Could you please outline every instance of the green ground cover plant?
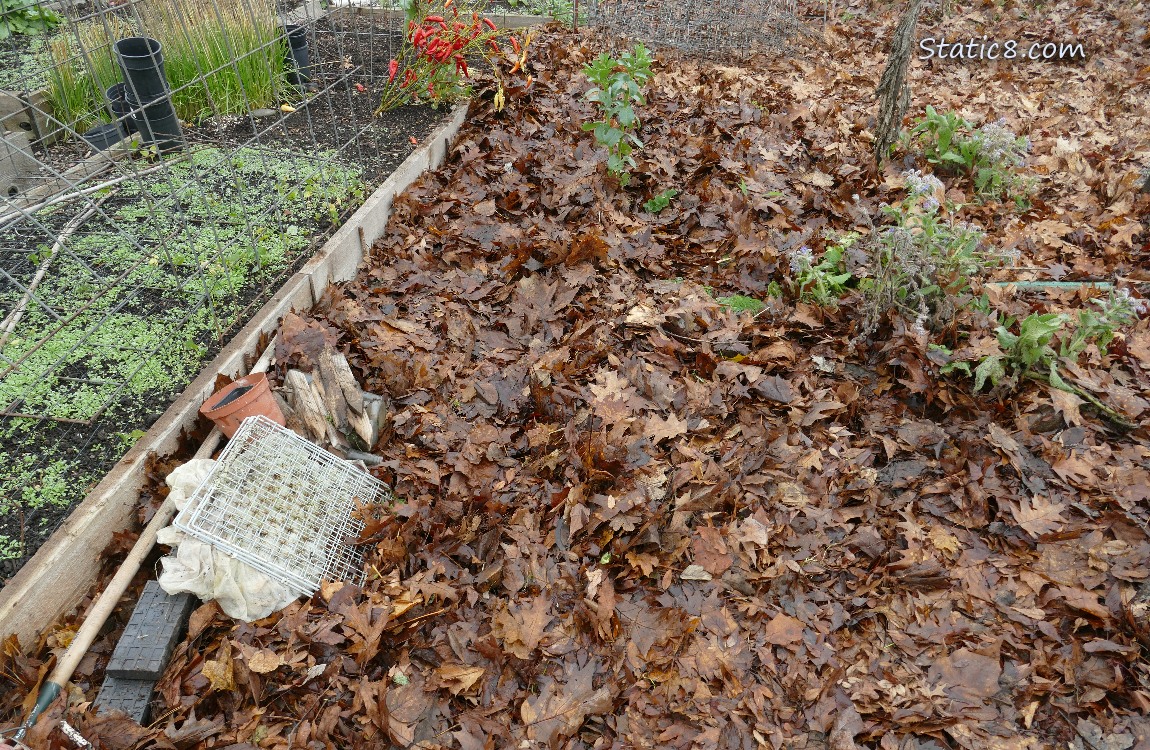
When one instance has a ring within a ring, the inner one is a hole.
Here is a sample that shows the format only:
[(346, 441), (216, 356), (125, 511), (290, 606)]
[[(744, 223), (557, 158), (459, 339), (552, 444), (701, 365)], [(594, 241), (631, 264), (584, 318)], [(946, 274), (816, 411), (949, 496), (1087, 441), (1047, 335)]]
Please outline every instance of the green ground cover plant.
[[(119, 418), (119, 434), (131, 436), (144, 406), (162, 408), (198, 372), (206, 358), (254, 300), (305, 253), (317, 233), (361, 202), (365, 192), (356, 167), (340, 165), (333, 154), (289, 155), (245, 149), (230, 153), (211, 148), (197, 151), (165, 171), (122, 186), (104, 205), (110, 218), (94, 220), (58, 259), (36, 294), (46, 307), (30, 307), (13, 337), (4, 345), (3, 355), (21, 366), (0, 376), (0, 408), (70, 420)], [(23, 511), (0, 514), (0, 559), (19, 559), (30, 538), (44, 531), (27, 518), (54, 518), (48, 508), (67, 508), (82, 498), (97, 475), (79, 462), (61, 459), (41, 465), (30, 462), (34, 453), (52, 454), (47, 421), (7, 417), (0, 425), (0, 445), (21, 445), (21, 453), (0, 472), (0, 498)], [(87, 305), (85, 310), (62, 327), (49, 310), (73, 310)], [(14, 306), (21, 290), (10, 286), (0, 293), (0, 310)], [(110, 442), (117, 457), (135, 441), (120, 437)], [(43, 221), (60, 220), (46, 211)]]
[(657, 214), (670, 205), (670, 203), (680, 192), (674, 189), (666, 189), (643, 204), (643, 209), (652, 214)]
[(34, 91), (45, 88), (49, 83), (49, 74), (52, 64), (46, 34), (24, 38), (22, 49), (8, 51), (6, 55), (7, 64), (0, 65), (0, 89), (19, 92)]

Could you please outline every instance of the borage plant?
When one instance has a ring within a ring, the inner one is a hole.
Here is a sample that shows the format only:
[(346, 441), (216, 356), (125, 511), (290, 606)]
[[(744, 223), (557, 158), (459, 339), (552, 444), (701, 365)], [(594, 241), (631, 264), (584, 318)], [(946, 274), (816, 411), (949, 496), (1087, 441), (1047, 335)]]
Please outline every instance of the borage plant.
[[(456, 4), (451, 0), (446, 0), (440, 12), (424, 16), (421, 21), (410, 21), (402, 50), (399, 56), (389, 62), (388, 83), (375, 114), (379, 114), (406, 105), (426, 102), (435, 105), (469, 96), (469, 63), (481, 58), (489, 62), (507, 54), (499, 41), (501, 36), (507, 35), (514, 62), (511, 73), (519, 71), (525, 64), (530, 34), (521, 45), (517, 38), (499, 29), (491, 19), (481, 16), (478, 9), (484, 4)], [(502, 108), (503, 91), (501, 85), (495, 99), (497, 110)]]
[(1015, 171), (1024, 165), (1031, 145), (1028, 137), (1015, 135), (1008, 127), (1004, 117), (975, 129), (973, 124), (952, 112), (941, 114), (928, 105), (925, 117), (910, 130), (909, 137), (919, 143), (928, 162), (940, 170), (968, 176), (976, 194), (985, 198), (996, 199), (1004, 194), (1015, 196), (1016, 200), (1023, 201), (1032, 186), (1028, 180)]
[(952, 219), (945, 203), (943, 184), (935, 176), (912, 170), (905, 174), (908, 195), (902, 202), (882, 209), (894, 224), (875, 233), (869, 242), (868, 277), (859, 282), (865, 296), (863, 333), (874, 332), (885, 313), (893, 311), (914, 322), (913, 329), (924, 334), (926, 326), (949, 320), (959, 308), (971, 303), (970, 280), (988, 267), (1013, 262), (1013, 255), (996, 251), (985, 243), (985, 234), (979, 227)]

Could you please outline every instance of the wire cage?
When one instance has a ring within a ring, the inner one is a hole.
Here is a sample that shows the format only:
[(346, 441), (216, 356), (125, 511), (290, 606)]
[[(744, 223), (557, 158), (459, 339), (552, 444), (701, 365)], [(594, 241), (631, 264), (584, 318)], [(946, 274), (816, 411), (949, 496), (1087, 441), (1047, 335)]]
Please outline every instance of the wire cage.
[(750, 52), (776, 50), (784, 47), (788, 39), (802, 29), (798, 0), (588, 0), (588, 18), (591, 24), (606, 33), (640, 40), (652, 45), (672, 48), (690, 55), (719, 59), (735, 54), (743, 58)]
[(445, 114), (426, 106), (406, 108), (384, 119), (373, 114), (388, 76), (388, 63), (402, 48), (405, 25), (403, 10), (349, 5), (348, 0), (7, 0), (0, 12), (0, 581), (13, 574), (218, 350), (413, 149), (409, 138), (428, 133)]
[(303, 596), (315, 594), (322, 581), (343, 581), (362, 586), (364, 578), (362, 551), (352, 543), (365, 525), (351, 514), (357, 506), (391, 502), (393, 496), (377, 479), (261, 415), (247, 418), (222, 453), (215, 466), (173, 522), (177, 528), (238, 558)]

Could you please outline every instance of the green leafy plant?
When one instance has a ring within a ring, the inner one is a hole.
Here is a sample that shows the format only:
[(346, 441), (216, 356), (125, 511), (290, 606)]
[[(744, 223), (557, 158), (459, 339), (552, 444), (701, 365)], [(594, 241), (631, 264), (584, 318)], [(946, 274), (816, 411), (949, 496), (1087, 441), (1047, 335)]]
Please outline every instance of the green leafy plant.
[(1019, 323), (1018, 333), (1013, 333), (1007, 325), (998, 325), (995, 330), (1001, 353), (984, 357), (974, 370), (974, 391), (981, 390), (988, 381), (995, 386), (1010, 372), (1014, 379), (1037, 374), (1056, 383), (1061, 381), (1056, 368), (1057, 353), (1051, 345), (1052, 340), (1069, 318), (1063, 314), (1030, 314)]
[(1136, 322), (1140, 314), (1147, 310), (1147, 301), (1132, 297), (1127, 289), (1111, 290), (1106, 298), (1092, 300), (1097, 309), (1085, 308), (1078, 311), (1073, 333), (1061, 342), (1059, 353), (1061, 357), (1076, 359), (1091, 343), (1095, 344), (1102, 354), (1106, 355), (1106, 348), (1113, 339), (1118, 329)]
[(667, 189), (644, 203), (643, 206), (646, 211), (653, 214), (657, 214), (667, 207), (670, 203), (672, 199), (678, 195), (680, 191), (673, 189)]
[(892, 310), (913, 321), (915, 329), (924, 331), (927, 323), (951, 318), (957, 309), (971, 303), (970, 280), (988, 267), (1002, 264), (1008, 257), (984, 245), (985, 233), (976, 226), (950, 218), (942, 204), (943, 185), (936, 177), (913, 170), (905, 173), (908, 195), (902, 202), (882, 209), (892, 224), (874, 233), (868, 243), (869, 257), (866, 266), (868, 276), (860, 284), (865, 296), (863, 332), (868, 334), (876, 329), (883, 315)]
[[(1092, 307), (1079, 310), (1075, 316), (1062, 313), (1031, 314), (1018, 323), (1018, 334), (1011, 332), (1011, 321), (1006, 321), (995, 328), (1001, 353), (985, 356), (974, 370), (974, 391), (981, 390), (987, 382), (995, 387), (1009, 377), (1012, 384), (1025, 377), (1043, 380), (1062, 389), (1077, 393), (1078, 389), (1070, 388), (1059, 374), (1057, 364), (1060, 358), (1073, 362), (1093, 343), (1103, 355), (1119, 328), (1136, 323), (1140, 314), (1150, 309), (1145, 300), (1133, 298), (1127, 289), (1111, 290), (1107, 297), (1092, 300)], [(969, 372), (969, 366), (964, 363), (953, 363), (944, 372), (957, 369)], [(1053, 345), (1056, 339), (1058, 343), (1057, 351)], [(1069, 331), (1063, 329), (1071, 323)]]
[(1150, 305), (1145, 300), (1134, 298), (1126, 289), (1112, 290), (1108, 297), (1092, 300), (1093, 307), (1079, 310), (1076, 315), (1061, 313), (1032, 313), (1018, 322), (1008, 319), (999, 323), (995, 329), (999, 352), (982, 357), (972, 371), (970, 361), (949, 361), (940, 369), (943, 374), (960, 371), (974, 378), (974, 391), (981, 391), (988, 383), (994, 387), (1005, 385), (1012, 388), (1024, 379), (1035, 380), (1076, 395), (1089, 402), (1111, 421), (1124, 428), (1133, 428), (1133, 424), (1118, 412), (1102, 403), (1096, 396), (1065, 379), (1059, 369), (1059, 362), (1075, 362), (1090, 345), (1095, 345), (1103, 355), (1119, 328), (1135, 323), (1140, 315), (1150, 312)]
[(925, 117), (913, 126), (909, 133), (909, 139), (920, 144), (927, 161), (941, 171), (966, 175), (979, 196), (996, 199), (1004, 194), (1017, 194), (1015, 198), (1022, 198), (1030, 188), (1028, 181), (1016, 173), (1016, 169), (1024, 165), (1030, 148), (1029, 138), (1015, 135), (1008, 127), (1004, 117), (975, 129), (974, 125), (953, 112), (941, 114), (928, 105)]
[(0, 41), (16, 34), (28, 35), (41, 34), (51, 30), (65, 21), (64, 17), (52, 9), (45, 7), (35, 0), (0, 0)]
[(847, 293), (852, 274), (845, 269), (845, 253), (861, 238), (858, 233), (851, 232), (842, 235), (834, 243), (828, 244), (821, 258), (816, 264), (811, 248), (804, 246), (788, 254), (791, 276), (791, 288), (797, 298), (823, 306), (834, 306)]
[(644, 145), (635, 133), (641, 124), (633, 107), (647, 103), (642, 90), (652, 75), (650, 54), (642, 44), (636, 44), (632, 50), (624, 53), (617, 60), (602, 52), (593, 62), (584, 65), (583, 72), (594, 85), (584, 96), (599, 106), (599, 120), (582, 124), (583, 131), (592, 131), (598, 144), (608, 150), (608, 172), (619, 180), (621, 186), (626, 187), (630, 182), (629, 169), (636, 165), (632, 152)]

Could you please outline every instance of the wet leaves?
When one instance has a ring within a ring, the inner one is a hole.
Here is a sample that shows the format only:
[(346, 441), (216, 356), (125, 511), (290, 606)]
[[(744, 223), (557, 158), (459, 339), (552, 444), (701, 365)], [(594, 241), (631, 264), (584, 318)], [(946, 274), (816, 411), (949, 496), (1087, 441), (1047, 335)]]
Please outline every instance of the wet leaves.
[[(368, 580), (363, 588), (329, 583), (313, 599), (246, 626), (201, 607), (159, 688), (164, 719), (151, 735), (182, 746), (550, 748), (932, 748), (1131, 747), (1149, 741), (1150, 669), (1142, 655), (1150, 640), (1150, 455), (1145, 424), (1150, 396), (1150, 324), (1145, 320), (1072, 373), (1143, 424), (1129, 434), (1110, 432), (1085, 403), (1028, 383), (1010, 400), (980, 397), (939, 374), (939, 355), (894, 321), (876, 341), (852, 349), (852, 302), (835, 311), (769, 299), (787, 249), (819, 240), (824, 229), (856, 229), (897, 196), (893, 175), (873, 175), (866, 135), (884, 22), (868, 16), (827, 28), (834, 47), (741, 70), (668, 60), (657, 64), (633, 188), (622, 192), (603, 179), (603, 159), (577, 125), (590, 114), (574, 71), (598, 53), (582, 36), (552, 34), (534, 42), (534, 82), (505, 81), (519, 101), (497, 114), (481, 95), (446, 164), (396, 200), (392, 220), (357, 281), (329, 290), (317, 311), (284, 319), (277, 358), (286, 367), (319, 368), (326, 346), (344, 352), (358, 383), (393, 400), (375, 471), (406, 501), (394, 509), (368, 509)], [(999, 245), (1017, 244), (1031, 267), (1067, 279), (1139, 266), (1147, 237), (1133, 213), (1147, 202), (1124, 182), (1144, 114), (1131, 105), (1100, 111), (1098, 103), (1145, 62), (1145, 50), (1117, 43), (1098, 66), (1024, 67), (1028, 86), (987, 66), (912, 66), (913, 90), (1024, 120), (1034, 141), (1041, 189), (1027, 214), (994, 205), (971, 208)], [(1101, 12), (1054, 2), (1041, 13), (1095, 29)], [(5, 651), (4, 663), (26, 691), (41, 663)], [(988, 288), (993, 304), (1013, 315), (1027, 315), (1031, 301)], [(976, 328), (950, 348), (979, 351), (994, 342), (988, 327)], [(657, 216), (638, 208), (670, 185), (682, 192)], [(950, 19), (957, 30), (988, 18), (993, 9), (969, 6)], [(734, 310), (717, 300), (737, 293), (764, 301), (758, 312)], [(995, 33), (1029, 28), (1010, 10)]]

